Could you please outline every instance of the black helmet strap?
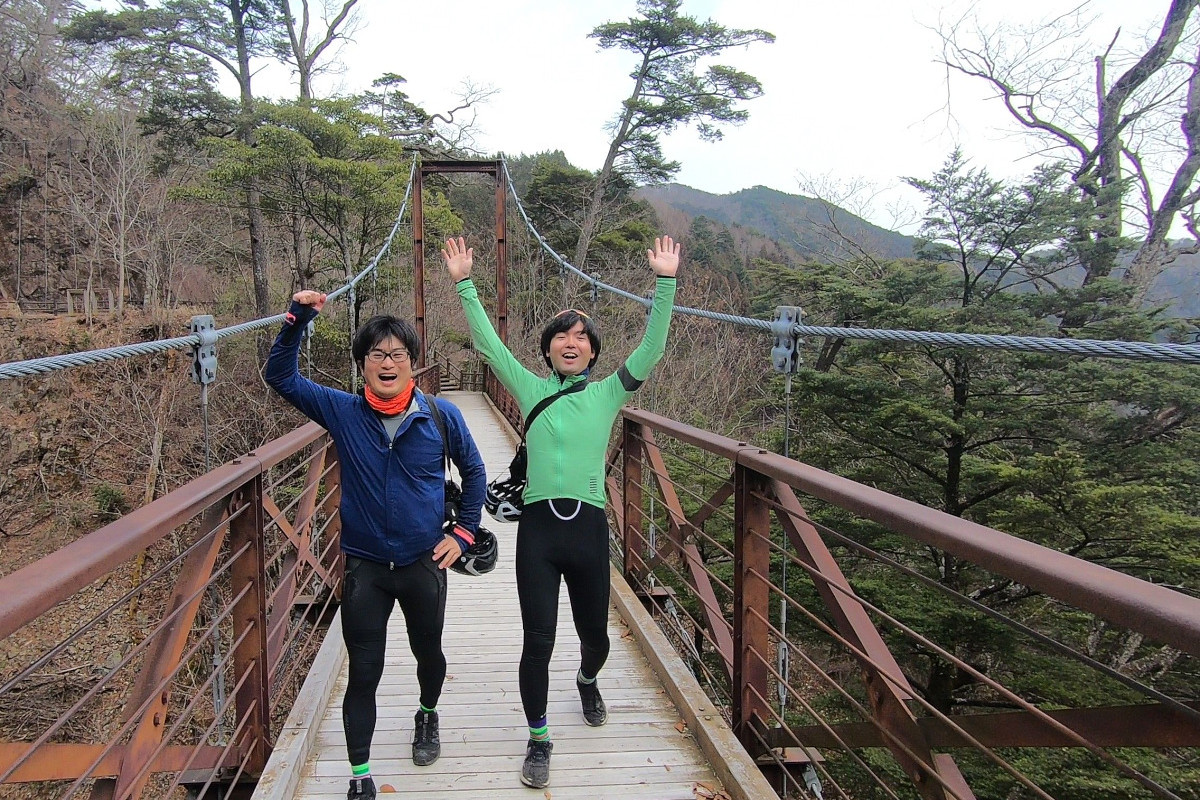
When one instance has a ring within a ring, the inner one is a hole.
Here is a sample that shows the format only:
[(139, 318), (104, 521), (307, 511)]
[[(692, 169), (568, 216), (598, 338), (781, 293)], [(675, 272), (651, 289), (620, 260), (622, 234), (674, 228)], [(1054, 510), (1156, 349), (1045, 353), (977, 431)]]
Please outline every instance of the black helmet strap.
[(581, 391), (587, 386), (586, 378), (554, 394), (545, 397), (535, 405), (524, 421), (521, 438), (515, 455), (509, 466), (510, 479), (523, 482), (526, 478), (527, 472), (527, 458), (526, 435), (533, 423), (544, 410), (557, 400), (566, 395)]

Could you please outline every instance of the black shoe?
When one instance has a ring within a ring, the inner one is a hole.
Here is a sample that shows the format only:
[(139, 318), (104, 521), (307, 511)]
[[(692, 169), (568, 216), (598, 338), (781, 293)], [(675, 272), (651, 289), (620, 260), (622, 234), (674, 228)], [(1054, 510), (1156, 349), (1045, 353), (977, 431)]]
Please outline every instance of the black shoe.
[(440, 757), (440, 742), (438, 716), (437, 712), (425, 712), (419, 710), (415, 716), (415, 723), (412, 747), (412, 759), (414, 764), (418, 766), (426, 766), (435, 762)]
[(375, 800), (376, 796), (376, 788), (371, 777), (369, 776), (362, 778), (355, 778), (350, 780), (350, 786), (347, 796), (347, 800)]
[(598, 681), (593, 681), (590, 685), (577, 680), (577, 686), (581, 699), (583, 715), (588, 726), (597, 727), (604, 725), (607, 720), (607, 710), (598, 688)]
[(549, 763), (553, 744), (548, 740), (541, 741), (530, 739), (527, 745), (527, 753), (522, 767), (521, 782), (527, 786), (537, 789), (546, 787), (549, 783)]

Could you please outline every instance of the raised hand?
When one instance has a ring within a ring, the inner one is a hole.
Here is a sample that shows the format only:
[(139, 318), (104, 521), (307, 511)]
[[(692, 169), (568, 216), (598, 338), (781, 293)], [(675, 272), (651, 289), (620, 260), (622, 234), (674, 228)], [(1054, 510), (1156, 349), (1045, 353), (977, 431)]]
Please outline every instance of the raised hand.
[(327, 298), (327, 294), (312, 290), (300, 290), (293, 295), (293, 301), (305, 305), (313, 306), (314, 310), (319, 312), (325, 303)]
[(453, 281), (457, 282), (469, 277), (473, 264), (473, 248), (466, 248), (464, 237), (458, 237), (458, 239), (448, 238), (442, 252), (443, 259)]
[(662, 277), (675, 277), (680, 260), (681, 244), (673, 241), (669, 236), (655, 238), (655, 249), (647, 251), (648, 260), (656, 275)]

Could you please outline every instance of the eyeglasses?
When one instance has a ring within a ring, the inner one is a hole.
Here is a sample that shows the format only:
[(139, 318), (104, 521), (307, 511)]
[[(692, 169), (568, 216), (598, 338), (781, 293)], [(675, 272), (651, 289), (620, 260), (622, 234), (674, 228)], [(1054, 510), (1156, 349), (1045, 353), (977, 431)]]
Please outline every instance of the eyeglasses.
[(555, 314), (555, 319), (569, 313), (573, 313), (585, 319), (590, 319), (589, 315), (585, 312), (581, 310), (577, 309), (565, 309)]
[(390, 358), (394, 364), (399, 364), (409, 360), (409, 353), (405, 350), (398, 350), (389, 352), (385, 352), (380, 350), (372, 350), (367, 353), (367, 359), (373, 363), (383, 363), (384, 360)]

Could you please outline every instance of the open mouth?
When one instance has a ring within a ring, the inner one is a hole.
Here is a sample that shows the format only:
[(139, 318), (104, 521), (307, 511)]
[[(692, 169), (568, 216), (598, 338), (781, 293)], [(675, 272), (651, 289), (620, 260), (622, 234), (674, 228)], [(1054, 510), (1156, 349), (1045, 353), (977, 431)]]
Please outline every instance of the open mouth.
[(398, 379), (398, 375), (395, 373), (386, 372), (377, 374), (377, 380), (382, 384), (386, 386), (394, 384)]

